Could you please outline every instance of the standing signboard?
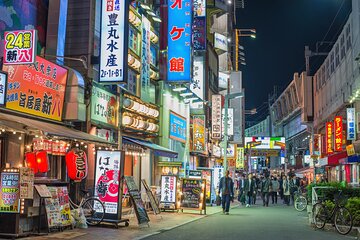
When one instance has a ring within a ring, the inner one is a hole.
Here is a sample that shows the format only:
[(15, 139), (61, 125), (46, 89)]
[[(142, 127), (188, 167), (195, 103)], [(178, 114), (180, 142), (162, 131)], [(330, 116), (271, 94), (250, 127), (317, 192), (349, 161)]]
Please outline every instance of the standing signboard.
[(162, 176), (161, 177), (161, 190), (160, 207), (163, 209), (171, 209), (175, 210), (177, 207), (177, 177), (175, 176), (168, 175), (164, 175)]
[(5, 105), (6, 97), (6, 91), (7, 81), (7, 77), (8, 77), (6, 72), (0, 71), (0, 106), (4, 106)]
[(180, 200), (180, 207), (183, 209), (196, 209), (200, 211), (200, 213), (204, 210), (206, 215), (206, 206), (205, 202), (206, 190), (205, 185), (206, 187), (206, 180), (202, 179), (197, 179), (183, 178), (185, 179), (181, 179), (181, 192), (182, 192)]
[(356, 140), (356, 136), (355, 123), (355, 108), (347, 108), (347, 140)]
[(67, 187), (51, 187), (49, 186), (47, 187), (51, 195), (51, 198), (45, 198), (45, 207), (47, 215), (48, 225), (49, 228), (65, 226), (67, 226), (71, 225), (71, 216), (69, 198)]
[(119, 106), (117, 98), (117, 96), (95, 85), (92, 87), (91, 104), (91, 119), (92, 121), (96, 121), (100, 123), (108, 124), (114, 127), (118, 127), (118, 116)]
[(124, 177), (126, 184), (131, 200), (138, 220), (138, 224), (146, 224), (150, 221), (146, 211), (145, 207), (141, 198), (141, 193), (140, 195), (139, 189), (135, 182), (133, 177), (131, 176), (126, 176)]
[(160, 210), (158, 206), (158, 203), (155, 198), (152, 192), (145, 179), (142, 179), (142, 183), (145, 189), (147, 195), (150, 202), (150, 204), (153, 210), (155, 215), (158, 214), (160, 214)]
[[(104, 221), (114, 221), (121, 222), (121, 207), (122, 191), (119, 190), (121, 185), (120, 181), (123, 175), (124, 159), (122, 151), (108, 151), (101, 150), (97, 151), (95, 167), (95, 195), (99, 200), (103, 202), (105, 208), (105, 212)], [(98, 207), (95, 207), (95, 209), (102, 209)]]
[(23, 199), (33, 199), (34, 180), (34, 172), (32, 168), (25, 167), (21, 167), (20, 170), (20, 198)]
[(5, 170), (1, 173), (0, 198), (0, 213), (19, 213), (20, 211), (20, 197), (19, 172), (9, 172)]
[(215, 139), (221, 139), (221, 135), (222, 131), (221, 130), (222, 124), (221, 120), (222, 112), (222, 96), (220, 95), (213, 95), (212, 98), (212, 138)]
[(170, 129), (169, 138), (179, 141), (183, 143), (186, 143), (186, 139), (187, 123), (186, 118), (183, 117), (176, 113), (172, 111), (170, 111)]
[(214, 192), (215, 190), (213, 186), (213, 169), (201, 168), (197, 168), (202, 171), (202, 176), (201, 178), (206, 180), (206, 192), (205, 199), (206, 203), (208, 203), (212, 204), (216, 199), (215, 192)]

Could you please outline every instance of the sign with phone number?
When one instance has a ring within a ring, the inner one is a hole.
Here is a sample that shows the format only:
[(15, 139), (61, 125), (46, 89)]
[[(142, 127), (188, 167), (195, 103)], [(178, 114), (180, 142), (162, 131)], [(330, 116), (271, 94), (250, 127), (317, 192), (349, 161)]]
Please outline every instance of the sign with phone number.
[(4, 57), (3, 64), (29, 64), (34, 63), (36, 54), (36, 36), (37, 30), (20, 30), (18, 31), (13, 31), (5, 32), (4, 37), (5, 42), (4, 47)]

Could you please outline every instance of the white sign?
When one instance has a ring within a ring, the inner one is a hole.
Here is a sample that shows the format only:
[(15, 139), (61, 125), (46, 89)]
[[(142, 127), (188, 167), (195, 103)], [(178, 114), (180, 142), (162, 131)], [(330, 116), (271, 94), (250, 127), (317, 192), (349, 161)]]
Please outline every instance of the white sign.
[[(227, 134), (228, 136), (232, 136), (234, 134), (233, 123), (234, 118), (233, 117), (234, 109), (232, 108), (228, 108), (228, 119)], [(225, 121), (225, 109), (222, 109), (222, 135), (224, 135), (224, 131), (225, 127), (224, 123)]]
[[(227, 158), (233, 158), (235, 157), (235, 153), (236, 149), (235, 148), (235, 144), (229, 144), (229, 147), (227, 149)], [(224, 156), (224, 148), (222, 148), (222, 156)]]
[(221, 157), (221, 147), (216, 145), (212, 145), (212, 155), (219, 158)]
[(204, 57), (196, 57), (194, 58), (193, 69), (193, 77), (190, 84), (190, 90), (198, 97), (202, 100), (204, 99)]
[(218, 33), (214, 33), (214, 47), (221, 50), (226, 51), (224, 52), (228, 51), (228, 44), (227, 37), (223, 35)]
[(6, 91), (7, 75), (7, 73), (3, 72), (0, 71), (0, 105), (5, 105)]
[[(95, 196), (104, 204), (105, 208), (105, 213), (110, 214), (118, 214), (119, 190), (119, 185), (121, 174), (120, 170), (121, 158), (121, 151), (97, 151), (96, 159), (95, 176)], [(94, 206), (95, 210), (102, 209)]]
[(221, 105), (222, 100), (222, 96), (220, 95), (213, 95), (212, 98), (212, 138), (215, 139), (221, 139), (221, 115), (222, 103)]
[(96, 135), (101, 138), (109, 142), (113, 143), (115, 142), (114, 139), (114, 134), (111, 130), (105, 129), (101, 129), (97, 128), (96, 131)]
[(127, 44), (124, 39), (125, 31), (125, 24), (127, 21), (125, 17), (128, 10), (128, 1), (112, 0), (102, 0), (101, 24), (101, 28), (100, 43), (101, 41), (100, 57), (99, 82), (105, 83), (108, 82), (122, 82), (125, 80), (124, 76), (127, 65), (127, 50), (126, 48)]
[(177, 183), (176, 176), (162, 176), (161, 181), (161, 197), (160, 202), (169, 203), (175, 203), (176, 201), (176, 191)]
[(310, 164), (312, 162), (311, 155), (304, 155), (304, 163), (306, 164)]
[(220, 180), (223, 176), (223, 167), (221, 166), (216, 166), (212, 169), (214, 169), (213, 185), (215, 189), (215, 190), (216, 195), (219, 191), (219, 186)]
[(347, 140), (356, 140), (355, 120), (355, 108), (347, 108)]
[(223, 73), (224, 72), (219, 72), (218, 78), (219, 80), (219, 88), (227, 89), (228, 88), (228, 84), (229, 78), (230, 77), (229, 74)]
[(252, 149), (285, 149), (285, 138), (283, 137), (245, 137), (245, 147), (248, 148), (251, 146)]

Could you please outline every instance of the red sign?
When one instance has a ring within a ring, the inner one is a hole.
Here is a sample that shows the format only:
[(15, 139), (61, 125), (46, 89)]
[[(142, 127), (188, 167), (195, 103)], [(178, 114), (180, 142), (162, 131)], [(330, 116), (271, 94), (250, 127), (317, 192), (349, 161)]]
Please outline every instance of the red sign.
[(326, 145), (326, 153), (329, 154), (333, 153), (333, 123), (331, 122), (327, 122), (326, 125), (326, 141), (325, 139)]
[(334, 127), (335, 135), (335, 151), (342, 151), (342, 147), (343, 131), (343, 120), (341, 116), (336, 116), (334, 120), (335, 129)]
[(3, 64), (29, 64), (34, 63), (36, 54), (36, 30), (21, 30), (17, 31), (5, 32), (4, 37), (4, 53)]

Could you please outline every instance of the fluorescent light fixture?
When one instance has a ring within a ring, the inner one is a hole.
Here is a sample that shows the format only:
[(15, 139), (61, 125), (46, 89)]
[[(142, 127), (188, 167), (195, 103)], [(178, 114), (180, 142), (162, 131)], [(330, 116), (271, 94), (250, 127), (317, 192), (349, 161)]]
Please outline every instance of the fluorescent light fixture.
[(228, 0), (228, 4), (232, 4), (232, 1), (230, 0)]
[(191, 97), (193, 98), (186, 98), (186, 100), (193, 101), (193, 100), (197, 100), (199, 98), (195, 97)]
[(153, 11), (149, 10), (146, 12), (151, 16), (156, 16), (156, 15)]
[(189, 92), (187, 93), (181, 93), (180, 96), (184, 97), (193, 95), (194, 94)]
[(256, 37), (255, 33), (254, 35), (253, 33), (250, 37), (255, 39)]
[(230, 43), (231, 42), (231, 38), (229, 38), (226, 40)]
[(158, 17), (154, 17), (156, 16), (152, 17), (152, 19), (156, 22), (162, 22), (162, 20)]
[(143, 3), (140, 3), (140, 7), (144, 9), (145, 10), (151, 10), (150, 6)]
[(183, 91), (188, 89), (184, 87), (176, 87), (178, 88), (174, 88), (173, 91), (178, 92), (180, 92)]

